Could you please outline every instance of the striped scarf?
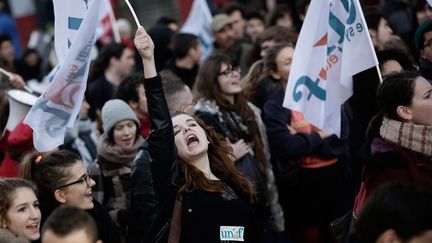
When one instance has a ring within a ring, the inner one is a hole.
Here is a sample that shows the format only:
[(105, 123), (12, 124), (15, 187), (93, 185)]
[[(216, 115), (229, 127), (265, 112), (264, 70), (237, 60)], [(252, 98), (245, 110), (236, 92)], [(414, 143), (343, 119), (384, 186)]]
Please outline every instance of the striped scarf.
[(380, 128), (380, 133), (381, 137), (385, 140), (399, 145), (410, 150), (420, 153), (426, 156), (432, 161), (432, 126), (419, 125), (407, 123), (402, 122), (386, 118), (384, 118), (382, 124)]

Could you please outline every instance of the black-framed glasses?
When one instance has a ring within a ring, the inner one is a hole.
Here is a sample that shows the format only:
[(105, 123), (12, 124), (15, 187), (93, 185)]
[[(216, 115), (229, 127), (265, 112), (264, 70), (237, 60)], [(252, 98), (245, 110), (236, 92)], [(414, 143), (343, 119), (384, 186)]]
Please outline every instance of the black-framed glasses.
[(86, 174), (85, 174), (75, 181), (71, 182), (61, 186), (60, 186), (55, 189), (60, 189), (76, 184), (83, 183), (85, 182), (89, 188), (90, 186), (91, 188), (91, 174), (89, 170), (87, 170)]
[(426, 42), (423, 46), (423, 48), (428, 47), (432, 48), (432, 39), (431, 39), (427, 41)]
[(239, 75), (241, 72), (241, 71), (240, 67), (236, 67), (232, 68), (228, 68), (225, 70), (220, 72), (219, 75), (231, 76), (231, 77), (234, 76), (234, 72), (238, 73)]

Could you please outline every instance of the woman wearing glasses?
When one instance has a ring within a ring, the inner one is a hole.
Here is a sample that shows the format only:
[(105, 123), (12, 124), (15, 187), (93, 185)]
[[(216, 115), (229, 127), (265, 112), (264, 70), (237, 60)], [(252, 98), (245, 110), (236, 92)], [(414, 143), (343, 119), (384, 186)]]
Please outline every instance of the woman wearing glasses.
[(34, 185), (30, 182), (26, 180), (14, 178), (10, 178), (8, 179), (0, 179), (0, 205), (0, 242), (29, 242), (25, 240), (38, 240), (40, 237), (39, 227), (40, 228), (41, 213), (39, 207), (39, 202), (36, 196), (36, 190)]
[[(257, 108), (247, 101), (243, 94), (240, 84), (240, 70), (232, 66), (232, 62), (229, 56), (222, 54), (215, 54), (206, 59), (200, 68), (195, 85), (195, 97), (199, 99), (196, 108), (196, 113), (207, 125), (212, 126), (215, 130), (229, 141), (234, 153), (236, 168), (245, 175), (252, 184), (257, 195), (257, 199), (253, 206), (261, 229), (265, 232), (273, 232), (270, 229), (270, 219), (273, 219), (273, 229), (279, 231), (283, 231), (283, 224), (282, 213), (277, 198), (271, 167), (268, 161), (269, 157), (268, 145), (265, 129), (260, 116), (260, 112)], [(277, 212), (272, 215), (271, 212)]]
[(32, 181), (36, 184), (39, 194), (39, 198), (41, 203), (40, 207), (44, 219), (46, 219), (54, 209), (60, 206), (71, 206), (80, 208), (90, 213), (96, 221), (101, 239), (105, 242), (120, 242), (119, 234), (117, 228), (104, 208), (95, 200), (93, 200), (92, 189), (95, 185), (95, 181), (92, 180), (86, 167), (81, 160), (79, 156), (66, 150), (62, 150), (43, 153), (35, 152), (27, 155), (21, 163), (20, 173), (21, 177)]

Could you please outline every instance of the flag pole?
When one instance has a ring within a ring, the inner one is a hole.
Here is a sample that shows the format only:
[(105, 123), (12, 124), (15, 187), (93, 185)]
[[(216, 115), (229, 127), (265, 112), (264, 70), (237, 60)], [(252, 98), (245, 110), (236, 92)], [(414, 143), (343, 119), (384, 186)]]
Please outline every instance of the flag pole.
[(116, 43), (120, 43), (121, 41), (120, 34), (119, 32), (117, 23), (115, 17), (110, 0), (105, 0), (106, 8), (107, 6), (109, 18), (112, 26), (114, 37)]
[[(13, 79), (13, 74), (0, 67), (0, 72), (7, 76), (10, 80)], [(33, 91), (35, 90), (33, 90), (29, 87), (26, 85), (22, 87), (24, 88), (22, 89), (24, 89), (28, 92), (32, 94), (36, 93)]]
[[(361, 18), (366, 30), (368, 30), (368, 27), (365, 19), (363, 13), (363, 11), (360, 4), (358, 0), (356, 0), (357, 4), (360, 8)], [(372, 49), (375, 54), (374, 56), (376, 60), (377, 63), (379, 63), (376, 57), (375, 48), (369, 35), (367, 39), (371, 49)], [(379, 68), (379, 65), (378, 65), (376, 66), (375, 66), (377, 71), (378, 77), (380, 81), (381, 84), (383, 81), (381, 72)]]
[(137, 26), (138, 27), (142, 26), (141, 25), (133, 8), (128, 0), (125, 0), (125, 1), (129, 8), (133, 16)]

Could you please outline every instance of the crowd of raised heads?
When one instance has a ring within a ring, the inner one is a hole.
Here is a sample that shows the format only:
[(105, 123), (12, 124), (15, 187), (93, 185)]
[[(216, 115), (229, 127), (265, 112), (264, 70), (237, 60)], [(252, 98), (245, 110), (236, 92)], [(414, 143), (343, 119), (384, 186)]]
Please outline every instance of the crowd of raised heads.
[(310, 0), (282, 1), (208, 0), (208, 5), (213, 16), (209, 29), (214, 41), (210, 47), (201, 45), (202, 37), (181, 31), (182, 21), (166, 16), (137, 29), (126, 19), (118, 19), (120, 42), (105, 38), (97, 41), (83, 101), (73, 127), (67, 128), (63, 144), (52, 151), (37, 152), (33, 140), (33, 129), (23, 121), (32, 104), (19, 98), (11, 98), (12, 90), (30, 90), (35, 98), (45, 92), (50, 82), (46, 76), (56, 64), (52, 38), (46, 38), (25, 48), (20, 45), (17, 29), (4, 1), (0, 3), (0, 242), (161, 243), (235, 242), (262, 243), (341, 243), (432, 242), (432, 57), (432, 8), (426, 0), (400, 1), (362, 1), (362, 9), (379, 65), (353, 75), (353, 95), (341, 105), (341, 130), (338, 136), (313, 125), (301, 112), (283, 107), (295, 53), (301, 56), (299, 34), (310, 4)]

